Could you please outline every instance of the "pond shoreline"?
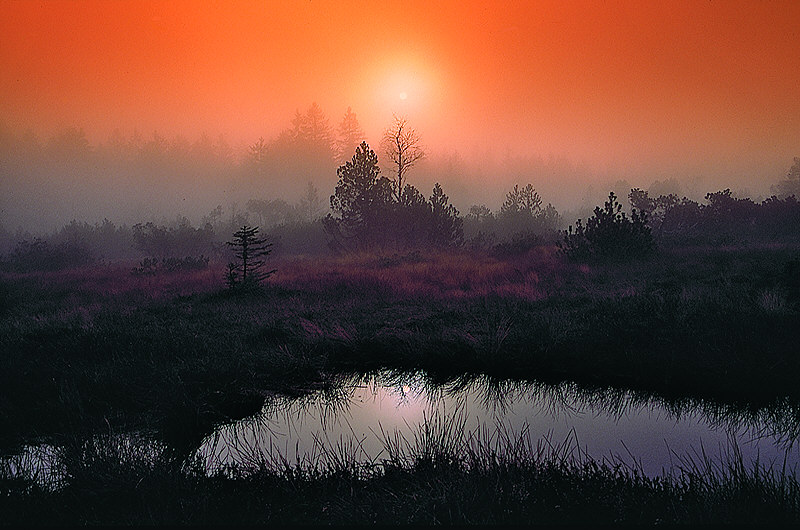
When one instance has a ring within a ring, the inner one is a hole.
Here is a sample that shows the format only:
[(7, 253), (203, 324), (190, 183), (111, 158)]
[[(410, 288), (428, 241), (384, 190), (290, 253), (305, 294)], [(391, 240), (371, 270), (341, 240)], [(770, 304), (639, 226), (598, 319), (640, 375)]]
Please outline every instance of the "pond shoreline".
[[(29, 443), (81, 441), (108, 432), (142, 431), (184, 455), (219, 425), (256, 414), (271, 395), (299, 396), (335, 387), (345, 373), (381, 370), (425, 370), (434, 381), (445, 382), (469, 374), (557, 383), (569, 380), (586, 389), (625, 388), (668, 400), (703, 399), (736, 409), (758, 411), (796, 400), (800, 362), (794, 348), (800, 341), (798, 287), (792, 264), (798, 261), (798, 248), (700, 249), (665, 252), (651, 261), (608, 265), (571, 264), (544, 248), (523, 257), (501, 260), (488, 256), (436, 255), (359, 256), (318, 261), (296, 260), (276, 264), (279, 270), (261, 291), (244, 294), (226, 292), (214, 270), (139, 278), (115, 266), (53, 273), (0, 276), (5, 299), (0, 316), (0, 349), (7, 353), (2, 357), (0, 415), (8, 428), (0, 438), (6, 455)], [(21, 503), (57, 501), (23, 493), (28, 486), (10, 486), (10, 497)], [(796, 498), (796, 482), (780, 498)], [(783, 515), (797, 521), (796, 504)], [(461, 469), (458, 480), (472, 481), (469, 471)], [(567, 482), (584, 478), (575, 469)], [(368, 490), (385, 479), (370, 479)], [(211, 487), (212, 477), (195, 483)], [(423, 473), (412, 467), (398, 473)]]

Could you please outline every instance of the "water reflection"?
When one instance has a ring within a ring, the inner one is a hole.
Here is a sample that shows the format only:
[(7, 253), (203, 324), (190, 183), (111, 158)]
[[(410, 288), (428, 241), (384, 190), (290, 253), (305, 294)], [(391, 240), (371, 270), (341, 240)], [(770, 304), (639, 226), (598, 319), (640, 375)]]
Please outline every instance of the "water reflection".
[(19, 452), (13, 455), (0, 457), (0, 477), (7, 481), (11, 481), (15, 479), (26, 481), (55, 489), (63, 483), (63, 473), (58, 463), (58, 451), (55, 446), (48, 444), (23, 446)]
[(552, 460), (578, 462), (589, 460), (628, 468), (650, 476), (702, 469), (705, 476), (713, 462), (721, 473), (731, 463), (750, 467), (752, 463), (795, 475), (800, 456), (800, 411), (796, 403), (781, 399), (768, 407), (745, 408), (693, 399), (670, 401), (644, 393), (614, 389), (589, 389), (572, 384), (549, 385), (541, 383), (464, 376), (444, 382), (435, 382), (421, 373), (383, 372), (342, 377), (340, 383), (301, 397), (275, 397), (267, 399), (259, 415), (217, 428), (190, 457), (144, 433), (119, 433), (74, 440), (72, 444), (27, 446), (19, 453), (0, 457), (0, 480), (20, 478), (56, 489), (66, 481), (67, 469), (78, 470), (91, 465), (112, 466), (116, 462), (134, 462), (148, 469), (159, 463), (183, 462), (207, 473), (221, 472), (236, 476), (264, 469), (290, 472), (300, 466), (305, 470), (367, 472), (388, 464), (402, 464), (421, 459), (451, 458), (463, 463), (502, 460), (517, 462)]
[(276, 397), (267, 401), (259, 416), (222, 427), (204, 441), (198, 452), (210, 471), (236, 467), (238, 471), (299, 466), (326, 469), (367, 467), (432, 451), (470, 447), (481, 452), (481, 445), (507, 446), (503, 451), (523, 443), (528, 453), (541, 454), (543, 450), (625, 465), (650, 476), (692, 465), (693, 459), (711, 456), (722, 460), (736, 455), (746, 464), (757, 460), (761, 465), (794, 468), (800, 459), (797, 441), (799, 413), (796, 406), (786, 401), (768, 409), (742, 410), (697, 400), (664, 401), (645, 394), (611, 389), (584, 389), (572, 384), (548, 385), (538, 383), (490, 379), (485, 377), (462, 377), (443, 384), (434, 384), (422, 374), (382, 372), (365, 376), (353, 376), (334, 389), (296, 399)]

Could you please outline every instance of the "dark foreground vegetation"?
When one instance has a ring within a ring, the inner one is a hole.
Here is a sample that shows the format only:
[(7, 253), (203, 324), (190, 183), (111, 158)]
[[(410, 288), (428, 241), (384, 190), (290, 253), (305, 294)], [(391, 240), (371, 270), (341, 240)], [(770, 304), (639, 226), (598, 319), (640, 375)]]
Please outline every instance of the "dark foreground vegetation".
[(145, 440), (117, 439), (107, 435), (61, 449), (64, 478), (54, 491), (27, 480), (4, 480), (0, 504), (6, 524), (453, 524), (687, 524), (710, 523), (744, 524), (797, 523), (800, 486), (794, 476), (787, 477), (780, 470), (746, 467), (735, 457), (720, 467), (708, 460), (686, 460), (680, 472), (649, 478), (624, 465), (582, 458), (567, 444), (532, 444), (525, 438), (474, 441), (466, 439), (456, 422), (423, 425), (408, 452), (389, 445), (387, 457), (379, 464), (357, 464), (347, 451), (323, 453), (320, 464), (298, 464), (261, 460), (208, 475), (200, 461), (183, 461), (165, 446)]
[[(734, 457), (727, 469), (712, 473), (702, 461), (687, 473), (659, 479), (644, 478), (628, 467), (536, 455), (507, 448), (503, 459), (457, 450), (457, 428), (401, 462), (365, 471), (348, 463), (242, 469), (210, 477), (190, 461), (192, 452), (217, 425), (257, 413), (270, 395), (301, 395), (335, 386), (344, 374), (380, 369), (423, 370), (436, 382), (471, 374), (555, 382), (571, 379), (586, 388), (625, 387), (672, 400), (703, 398), (745, 410), (758, 410), (798, 400), (800, 325), (800, 250), (791, 244), (745, 248), (703, 247), (665, 249), (638, 260), (589, 263), (571, 260), (554, 246), (541, 246), (511, 258), (469, 252), (360, 254), (322, 259), (273, 261), (276, 271), (259, 289), (238, 290), (226, 288), (223, 263), (143, 274), (133, 265), (100, 265), (56, 271), (2, 274), (0, 317), (2, 447), (4, 454), (15, 454), (24, 446), (43, 442), (62, 449), (66, 475), (55, 492), (4, 469), (2, 503), (9, 522), (75, 523), (224, 522), (732, 522), (800, 519), (800, 496), (795, 475), (746, 467)], [(109, 433), (139, 433), (123, 444)]]

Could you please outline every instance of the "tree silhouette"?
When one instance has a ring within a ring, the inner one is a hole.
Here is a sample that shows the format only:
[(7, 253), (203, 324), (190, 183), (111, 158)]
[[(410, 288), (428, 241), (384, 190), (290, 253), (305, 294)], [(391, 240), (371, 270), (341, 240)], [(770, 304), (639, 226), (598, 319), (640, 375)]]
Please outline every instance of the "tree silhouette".
[(334, 134), (327, 118), (319, 105), (315, 101), (309, 108), (304, 116), (300, 120), (299, 127), (300, 139), (310, 149), (317, 152), (316, 156), (329, 157), (332, 155), (334, 147)]
[(663, 194), (656, 197), (649, 197), (649, 191), (644, 191), (639, 188), (632, 188), (628, 195), (631, 208), (637, 210), (642, 214), (647, 216), (648, 224), (656, 235), (656, 238), (660, 239), (663, 233), (665, 221), (671, 213), (681, 202), (676, 194)]
[(523, 187), (516, 185), (508, 192), (497, 216), (498, 228), (507, 235), (517, 238), (518, 242), (525, 238), (532, 242), (539, 239), (530, 236), (542, 236), (555, 231), (560, 223), (560, 216), (553, 206), (549, 204), (543, 208), (541, 199), (532, 184), (528, 183)]
[(406, 184), (394, 211), (394, 221), (391, 225), (392, 235), (395, 241), (404, 246), (410, 246), (427, 239), (430, 226), (431, 206), (419, 190), (410, 184)]
[(249, 199), (246, 205), (247, 211), (257, 215), (262, 226), (264, 226), (268, 229), (276, 225), (289, 222), (293, 217), (293, 207), (283, 199), (278, 198), (270, 200), (264, 199)]
[(486, 220), (493, 219), (494, 216), (491, 210), (484, 204), (479, 205), (475, 204), (470, 207), (469, 212), (464, 218), (480, 223)]
[(463, 221), (459, 216), (459, 212), (453, 205), (448, 203), (448, 197), (444, 192), (439, 183), (435, 183), (430, 200), (432, 217), (429, 238), (430, 243), (436, 247), (459, 246), (463, 243)]
[(650, 228), (647, 223), (647, 214), (634, 209), (630, 218), (623, 212), (615, 194), (611, 192), (603, 208), (595, 207), (594, 216), (588, 219), (585, 225), (578, 218), (575, 230), (570, 226), (559, 246), (566, 255), (573, 259), (580, 260), (605, 259), (626, 259), (646, 257), (656, 249)]
[(793, 160), (793, 164), (790, 168), (785, 179), (781, 181), (775, 186), (771, 187), (773, 192), (778, 198), (785, 198), (793, 195), (800, 200), (800, 158), (796, 157)]
[(264, 173), (266, 164), (268, 163), (269, 146), (265, 141), (263, 137), (259, 137), (258, 141), (248, 147), (248, 151), (247, 162), (254, 172), (255, 174), (260, 176)]
[(399, 247), (404, 248), (419, 246), (435, 247), (458, 246), (463, 242), (463, 232), (462, 221), (456, 208), (451, 205), (441, 186), (437, 182), (428, 201), (413, 185), (405, 184), (399, 195), (395, 195), (395, 183), (380, 175), (377, 155), (371, 150), (366, 142), (361, 142), (351, 160), (337, 169), (339, 181), (330, 200), (332, 212), (323, 221), (323, 226), (333, 243), (341, 248)]
[(349, 106), (338, 128), (338, 137), (336, 141), (337, 153), (337, 161), (343, 165), (355, 150), (365, 138), (365, 134), (358, 121), (355, 112), (354, 114)]
[(381, 177), (377, 156), (365, 141), (358, 146), (352, 159), (337, 169), (338, 181), (334, 194), (329, 198), (334, 215), (329, 214), (324, 221), (324, 230), (340, 244), (346, 245), (348, 241), (354, 241), (360, 246), (369, 246), (379, 240), (384, 230), (392, 200), (392, 185), (385, 177)]
[(384, 152), (395, 167), (394, 195), (398, 202), (404, 187), (403, 182), (406, 172), (413, 168), (415, 164), (426, 156), (425, 151), (420, 142), (420, 138), (417, 132), (409, 126), (406, 119), (395, 116), (393, 124), (385, 131), (381, 145)]
[(507, 193), (506, 200), (501, 206), (500, 215), (508, 215), (513, 216), (517, 214), (525, 214), (529, 216), (534, 216), (538, 211), (542, 202), (540, 196), (535, 190), (532, 184), (528, 183), (524, 188), (520, 189), (518, 185), (514, 185), (513, 189)]
[(377, 156), (366, 142), (362, 142), (357, 149), (351, 160), (340, 166), (337, 170), (338, 181), (334, 195), (330, 197), (332, 211), (339, 213), (345, 222), (355, 225), (360, 224), (366, 216), (370, 205), (375, 199), (373, 191), (377, 188), (380, 175), (380, 169)]
[(244, 225), (233, 234), (233, 240), (226, 243), (234, 249), (234, 254), (237, 259), (236, 263), (228, 263), (227, 282), (230, 288), (241, 286), (246, 287), (257, 286), (260, 282), (274, 273), (276, 269), (268, 271), (263, 270), (266, 263), (264, 259), (271, 251), (272, 243), (267, 243), (267, 239), (258, 237), (259, 228)]
[(304, 222), (312, 223), (320, 217), (320, 213), (322, 209), (322, 204), (319, 195), (318, 190), (311, 181), (308, 181), (305, 193), (301, 198), (297, 206), (301, 220)]
[(321, 108), (317, 103), (313, 103), (304, 114), (297, 109), (289, 127), (281, 131), (278, 136), (267, 144), (266, 159), (263, 170), (258, 175), (263, 179), (269, 173), (269, 185), (274, 188), (279, 183), (295, 192), (302, 190), (301, 184), (308, 179), (319, 183), (320, 176), (328, 174), (336, 168), (334, 132)]

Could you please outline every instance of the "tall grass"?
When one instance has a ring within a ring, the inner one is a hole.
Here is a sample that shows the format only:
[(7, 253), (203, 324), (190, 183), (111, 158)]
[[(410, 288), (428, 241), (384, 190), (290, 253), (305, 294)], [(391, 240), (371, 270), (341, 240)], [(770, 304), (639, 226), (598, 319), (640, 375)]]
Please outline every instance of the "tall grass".
[(796, 523), (800, 521), (800, 489), (794, 471), (757, 464), (746, 465), (734, 444), (718, 460), (702, 452), (682, 459), (675, 470), (657, 477), (646, 477), (634, 466), (612, 458), (596, 461), (582, 452), (573, 432), (560, 442), (546, 436), (535, 442), (524, 427), (517, 432), (501, 429), (465, 430), (465, 417), (457, 412), (428, 417), (409, 438), (390, 435), (385, 438), (386, 459), (366, 464), (358, 460), (359, 443), (319, 441), (315, 458), (293, 463), (271, 452), (254, 452), (251, 460), (210, 471), (194, 458), (181, 463), (166, 446), (139, 436), (102, 435), (74, 443), (58, 451), (59, 478), (54, 487), (39, 487), (32, 477), (12, 476), (0, 466), (4, 494), (0, 500), (6, 523), (109, 524), (221, 523), (414, 524), (558, 524), (571, 523), (594, 524)]
[[(727, 407), (763, 416), (774, 404), (798, 402), (800, 294), (796, 277), (797, 248), (677, 250), (640, 263), (590, 266), (565, 262), (547, 249), (503, 260), (485, 255), (460, 254), (347, 257), (279, 262), (263, 290), (241, 295), (225, 290), (222, 267), (212, 263), (207, 270), (135, 276), (126, 265), (0, 276), (0, 444), (5, 455), (42, 442), (69, 448), (70, 482), (55, 494), (37, 490), (32, 476), (21, 482), (4, 470), (3, 512), (55, 523), (68, 511), (75, 522), (224, 522), (239, 521), (418, 522), (679, 521), (731, 520), (724, 510), (750, 521), (762, 512), (742, 513), (743, 498), (776, 509), (783, 521), (797, 521), (797, 485), (774, 470), (755, 470), (733, 466), (711, 475), (702, 456), (680, 476), (654, 481), (612, 463), (548, 459), (535, 447), (519, 446), (511, 433), (479, 442), (458, 431), (459, 417), (433, 421), (413, 439), (387, 441), (390, 466), (366, 468), (351, 457), (359, 453), (358, 441), (336, 441), (337, 450), (318, 454), (314, 466), (274, 461), (254, 453), (251, 466), (209, 477), (177, 465), (221, 424), (255, 414), (273, 395), (300, 396), (336, 387), (336, 381), (350, 373), (377, 369), (424, 370), (438, 383), (471, 374), (552, 382), (575, 381), (583, 388), (622, 387), (669, 400), (704, 398), (719, 405), (720, 422)], [(110, 424), (116, 432), (148, 434), (129, 447), (103, 435)], [(783, 417), (772, 422), (792, 440), (798, 424)]]
[(21, 443), (32, 433), (65, 432), (84, 422), (102, 430), (105, 420), (150, 428), (197, 431), (195, 439), (212, 431), (214, 424), (256, 408), (264, 396), (277, 392), (299, 393), (321, 387), (344, 370), (423, 369), (444, 379), (467, 372), (555, 381), (570, 379), (588, 385), (614, 384), (675, 397), (709, 397), (728, 402), (766, 404), (785, 396), (796, 396), (800, 359), (794, 353), (799, 339), (797, 283), (787, 268), (797, 254), (793, 249), (675, 251), (648, 262), (605, 266), (565, 263), (550, 249), (502, 260), (487, 255), (453, 254), (390, 256), (361, 255), (337, 258), (275, 262), (278, 271), (261, 291), (242, 295), (226, 291), (219, 263), (205, 270), (136, 277), (127, 266), (104, 266), (94, 269), (3, 275), (1, 284), (7, 295), (0, 318), (0, 416), (10, 427), (0, 438)]

